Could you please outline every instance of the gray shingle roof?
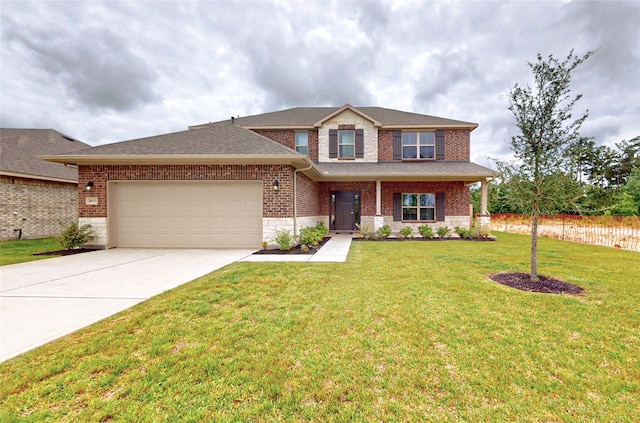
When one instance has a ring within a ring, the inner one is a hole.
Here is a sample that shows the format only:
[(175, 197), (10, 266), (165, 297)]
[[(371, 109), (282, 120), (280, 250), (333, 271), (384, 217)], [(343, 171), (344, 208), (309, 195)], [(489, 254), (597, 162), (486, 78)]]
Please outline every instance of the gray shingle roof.
[(27, 177), (39, 177), (47, 179), (77, 180), (77, 169), (62, 164), (45, 161), (36, 157), (37, 155), (50, 154), (57, 154), (77, 151), (90, 148), (91, 146), (66, 136), (52, 129), (25, 129), (3, 128), (0, 131), (0, 172), (15, 174)]
[(428, 161), (411, 163), (403, 162), (353, 163), (320, 163), (316, 165), (325, 179), (354, 179), (364, 180), (385, 179), (389, 180), (428, 179), (436, 180), (441, 179), (450, 179), (453, 175), (458, 180), (477, 180), (496, 176), (498, 172), (471, 162), (455, 161)]
[[(82, 155), (91, 156), (134, 155), (244, 155), (248, 154), (257, 155), (287, 155), (302, 156), (298, 152), (238, 125), (229, 124), (214, 126), (126, 141), (98, 146), (81, 152)], [(70, 153), (69, 155), (75, 156), (78, 154)]]
[[(315, 123), (343, 107), (298, 107), (279, 111), (236, 118), (235, 124), (249, 128), (264, 127), (313, 127)], [(353, 107), (353, 108), (378, 121), (384, 126), (460, 126), (477, 127), (476, 123), (455, 120), (379, 107)], [(201, 127), (209, 125), (213, 126), (229, 122), (223, 121), (209, 124), (199, 125)]]

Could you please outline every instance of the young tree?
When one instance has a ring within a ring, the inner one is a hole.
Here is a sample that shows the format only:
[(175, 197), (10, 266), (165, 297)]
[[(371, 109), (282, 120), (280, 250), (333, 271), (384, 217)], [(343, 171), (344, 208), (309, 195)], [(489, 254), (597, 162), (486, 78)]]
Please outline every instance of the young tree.
[(573, 121), (572, 109), (582, 95), (571, 97), (570, 83), (576, 68), (594, 53), (590, 51), (582, 57), (576, 57), (572, 49), (566, 59), (562, 62), (550, 55), (546, 61), (539, 53), (535, 63), (527, 63), (532, 71), (534, 80), (532, 86), (522, 86), (516, 83), (509, 93), (509, 109), (512, 113), (519, 133), (511, 138), (510, 142), (516, 161), (512, 163), (499, 162), (498, 165), (503, 177), (511, 182), (511, 192), (520, 199), (520, 204), (532, 218), (531, 239), (531, 264), (530, 275), (533, 280), (537, 280), (537, 251), (538, 221), (540, 213), (554, 213), (556, 205), (566, 203), (568, 194), (559, 180), (566, 181), (567, 157), (565, 150), (580, 140), (579, 129), (588, 115), (588, 111)]

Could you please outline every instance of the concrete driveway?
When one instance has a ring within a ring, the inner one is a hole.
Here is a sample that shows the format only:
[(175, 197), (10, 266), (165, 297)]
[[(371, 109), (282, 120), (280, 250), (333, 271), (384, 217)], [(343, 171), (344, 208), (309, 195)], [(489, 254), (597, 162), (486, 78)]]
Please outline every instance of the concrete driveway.
[(156, 295), (253, 254), (251, 250), (196, 250), (150, 249), (111, 249), (0, 267), (0, 361), (6, 360), (107, 317)]

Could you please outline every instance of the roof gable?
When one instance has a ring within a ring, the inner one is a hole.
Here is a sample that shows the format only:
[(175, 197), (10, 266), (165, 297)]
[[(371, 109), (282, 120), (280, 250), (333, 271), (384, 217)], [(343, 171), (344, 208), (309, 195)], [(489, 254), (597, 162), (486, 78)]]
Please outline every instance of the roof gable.
[(364, 113), (360, 110), (348, 104), (347, 104), (342, 107), (332, 112), (325, 116), (321, 119), (314, 123), (314, 127), (320, 127), (323, 123), (340, 114), (347, 110), (349, 110), (354, 113), (372, 122), (374, 126), (379, 127), (383, 125), (377, 120)]

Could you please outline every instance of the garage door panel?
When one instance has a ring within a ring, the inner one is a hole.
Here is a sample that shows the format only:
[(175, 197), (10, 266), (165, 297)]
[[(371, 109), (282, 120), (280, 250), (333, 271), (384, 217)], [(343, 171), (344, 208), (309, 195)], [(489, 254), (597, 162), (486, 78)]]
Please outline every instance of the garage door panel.
[(120, 247), (166, 247), (189, 248), (259, 248), (262, 238), (262, 183), (257, 181), (225, 182), (186, 182), (116, 182), (112, 188), (115, 206), (110, 209), (110, 219), (113, 223), (115, 244)]

